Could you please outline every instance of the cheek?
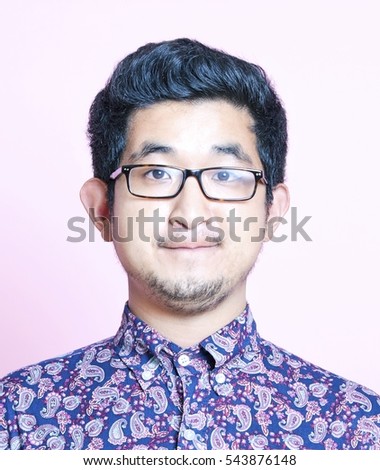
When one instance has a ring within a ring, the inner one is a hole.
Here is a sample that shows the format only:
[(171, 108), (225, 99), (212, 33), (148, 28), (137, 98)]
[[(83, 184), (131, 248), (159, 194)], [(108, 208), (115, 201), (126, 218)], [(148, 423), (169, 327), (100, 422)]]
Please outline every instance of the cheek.
[(225, 240), (235, 242), (239, 245), (244, 245), (248, 249), (247, 244), (251, 245), (257, 243), (263, 242), (265, 237), (266, 221), (266, 209), (264, 206), (256, 207), (241, 207), (237, 206), (228, 211), (228, 215), (224, 218), (225, 222), (223, 228), (225, 232)]
[(156, 201), (147, 201), (140, 199), (131, 201), (127, 199), (124, 203), (115, 204), (114, 211), (114, 216), (112, 222), (114, 240), (117, 242), (127, 241), (132, 243), (147, 242), (147, 238), (151, 238), (157, 233), (162, 231), (166, 217), (166, 212), (164, 207), (158, 205)]
[(253, 267), (262, 249), (266, 231), (265, 232), (266, 220), (265, 213), (255, 215), (249, 214), (240, 214), (241, 220), (236, 225), (235, 229), (229, 228), (230, 232), (225, 242), (228, 261), (228, 266), (229, 272), (247, 272)]

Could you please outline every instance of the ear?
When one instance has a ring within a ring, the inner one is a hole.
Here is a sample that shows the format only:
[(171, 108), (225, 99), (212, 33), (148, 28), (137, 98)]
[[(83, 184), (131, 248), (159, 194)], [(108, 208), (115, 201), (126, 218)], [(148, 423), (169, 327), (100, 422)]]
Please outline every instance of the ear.
[(265, 242), (270, 241), (275, 231), (280, 224), (284, 222), (284, 217), (289, 207), (290, 203), (290, 199), (288, 187), (282, 182), (273, 189), (273, 200), (271, 205), (268, 210), (267, 224), (266, 228), (266, 232), (264, 240)]
[(80, 191), (80, 199), (95, 226), (101, 233), (103, 239), (108, 242), (112, 241), (110, 214), (107, 198), (107, 186), (105, 182), (98, 178), (91, 178), (84, 183)]

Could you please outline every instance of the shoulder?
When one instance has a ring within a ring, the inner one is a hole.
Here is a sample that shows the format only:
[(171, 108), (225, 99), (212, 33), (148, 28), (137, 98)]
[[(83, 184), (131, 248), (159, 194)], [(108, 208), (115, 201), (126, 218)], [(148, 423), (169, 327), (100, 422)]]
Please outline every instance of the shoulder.
[(81, 348), (64, 355), (55, 357), (17, 370), (0, 379), (0, 449), (18, 448), (20, 444), (20, 438), (19, 430), (27, 431), (35, 426), (36, 416), (43, 417), (47, 423), (52, 410), (63, 401), (67, 400), (67, 407), (75, 406), (80, 397), (72, 395), (72, 390), (79, 385), (84, 387), (90, 383), (99, 383), (103, 381), (107, 373), (106, 368), (103, 364), (113, 360), (113, 338), (109, 338)]
[(38, 363), (23, 367), (11, 373), (0, 379), (0, 396), (4, 395), (4, 387), (15, 386), (21, 386), (30, 387), (37, 384), (44, 378), (56, 378), (68, 373), (71, 374), (97, 359), (99, 354), (104, 355), (109, 351), (110, 356), (113, 345), (111, 337), (97, 342), (77, 349), (69, 352), (63, 355), (44, 360)]
[[(326, 447), (347, 449), (354, 448), (364, 449), (371, 448), (380, 448), (380, 395), (369, 388), (354, 381), (320, 367), (267, 341), (260, 339), (260, 346), (264, 368), (277, 398), (283, 403), (286, 411), (287, 422), (282, 426), (295, 434), (303, 428), (306, 430), (303, 436), (304, 441)], [(292, 428), (292, 419), (298, 423), (299, 428)]]
[(338, 383), (342, 381), (346, 382), (349, 381), (354, 382), (354, 380), (347, 379), (340, 375), (313, 363), (271, 342), (259, 337), (259, 344), (264, 363), (270, 369), (276, 369), (285, 371), (296, 380), (299, 376), (307, 380), (320, 380), (335, 381)]
[(303, 384), (308, 391), (316, 396), (330, 393), (336, 396), (343, 394), (348, 402), (353, 401), (360, 398), (360, 395), (356, 394), (355, 390), (361, 393), (370, 399), (377, 407), (377, 409), (380, 413), (380, 395), (366, 386), (358, 384), (353, 380), (346, 378), (312, 363), (266, 340), (261, 340), (264, 364), (271, 374), (278, 372), (281, 376), (283, 380), (291, 386), (297, 388), (297, 385)]

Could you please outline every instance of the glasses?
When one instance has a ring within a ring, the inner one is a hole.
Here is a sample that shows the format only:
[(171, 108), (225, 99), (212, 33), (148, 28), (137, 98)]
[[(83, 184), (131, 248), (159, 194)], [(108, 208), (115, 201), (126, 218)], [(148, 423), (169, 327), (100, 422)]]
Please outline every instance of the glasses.
[(190, 170), (166, 165), (145, 164), (147, 165), (124, 165), (119, 168), (110, 175), (111, 180), (115, 180), (123, 173), (126, 177), (128, 189), (131, 194), (139, 197), (148, 198), (172, 198), (177, 196), (182, 189), (188, 177), (195, 177), (204, 195), (208, 198), (213, 200), (236, 201), (250, 200), (255, 194), (258, 181), (268, 184), (263, 171), (259, 170), (228, 167), (216, 167)]

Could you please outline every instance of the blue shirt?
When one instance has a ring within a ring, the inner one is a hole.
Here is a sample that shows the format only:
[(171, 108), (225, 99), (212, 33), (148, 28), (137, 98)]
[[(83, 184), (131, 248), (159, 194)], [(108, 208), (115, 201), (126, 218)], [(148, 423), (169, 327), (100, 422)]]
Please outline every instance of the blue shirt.
[(315, 366), (261, 338), (248, 306), (235, 320), (194, 347), (183, 349), (167, 340), (131, 313), (126, 304), (120, 329), (114, 337), (56, 358), (14, 372), (0, 381), (0, 449), (309, 449), (380, 449), (380, 397), (371, 390)]

